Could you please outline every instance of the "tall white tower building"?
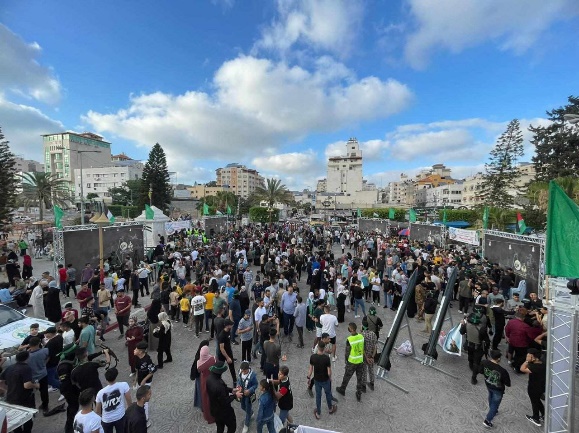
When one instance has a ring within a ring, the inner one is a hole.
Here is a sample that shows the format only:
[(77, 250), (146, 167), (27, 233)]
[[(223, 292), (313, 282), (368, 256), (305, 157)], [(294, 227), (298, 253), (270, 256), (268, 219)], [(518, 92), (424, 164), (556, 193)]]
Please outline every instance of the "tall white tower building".
[(359, 148), (358, 142), (356, 138), (350, 138), (346, 145), (346, 154), (343, 156), (333, 157), (329, 158), (327, 169), (327, 180), (326, 193), (341, 193), (352, 194), (363, 190), (362, 152)]

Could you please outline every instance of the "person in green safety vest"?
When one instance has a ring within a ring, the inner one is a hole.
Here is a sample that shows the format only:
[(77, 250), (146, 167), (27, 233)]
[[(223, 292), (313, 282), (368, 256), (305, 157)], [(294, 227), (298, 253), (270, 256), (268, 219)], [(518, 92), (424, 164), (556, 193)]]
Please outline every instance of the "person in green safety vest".
[(348, 325), (348, 330), (351, 336), (347, 337), (345, 354), (346, 361), (345, 372), (341, 386), (337, 387), (336, 391), (342, 395), (345, 395), (346, 388), (350, 380), (354, 373), (356, 374), (357, 383), (356, 388), (356, 397), (358, 401), (360, 401), (362, 392), (365, 392), (366, 387), (364, 373), (364, 336), (357, 333), (357, 325), (353, 322)]

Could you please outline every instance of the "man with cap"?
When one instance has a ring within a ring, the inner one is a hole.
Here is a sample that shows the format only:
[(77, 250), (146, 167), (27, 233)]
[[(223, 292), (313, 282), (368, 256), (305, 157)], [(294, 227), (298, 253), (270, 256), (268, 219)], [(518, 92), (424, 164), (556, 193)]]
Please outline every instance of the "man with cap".
[(258, 382), (256, 374), (250, 367), (249, 362), (243, 361), (240, 366), (237, 383), (238, 387), (242, 394), (241, 401), (241, 409), (245, 411), (246, 416), (242, 433), (247, 433), (249, 428), (250, 422), (253, 415), (252, 403), (255, 399), (255, 393), (258, 386)]
[(228, 368), (227, 362), (219, 361), (209, 369), (211, 373), (207, 379), (206, 387), (211, 405), (211, 414), (215, 419), (217, 429), (217, 433), (224, 433), (227, 425), (227, 433), (234, 433), (237, 427), (235, 413), (231, 405), (232, 400), (243, 397), (242, 391), (238, 387), (234, 388), (227, 387), (221, 376)]
[(525, 362), (521, 365), (520, 370), (521, 372), (529, 375), (527, 391), (531, 403), (533, 414), (531, 415), (526, 415), (527, 420), (540, 427), (544, 417), (545, 411), (544, 405), (541, 401), (541, 396), (545, 393), (546, 375), (546, 366), (541, 359), (541, 350), (534, 348), (529, 348), (527, 354)]
[[(35, 402), (33, 389), (39, 389), (41, 384), (33, 382), (32, 375), (33, 375), (31, 367), (27, 363), (30, 353), (27, 351), (21, 351), (16, 354), (16, 363), (5, 369), (0, 375), (0, 379), (5, 383), (7, 388), (6, 393), (6, 402), (12, 404), (18, 405), (35, 409)], [(33, 425), (33, 420), (31, 419), (18, 429), (13, 430), (18, 433), (31, 433)]]
[(493, 424), (492, 421), (497, 413), (505, 391), (505, 387), (510, 387), (511, 383), (509, 373), (500, 365), (501, 355), (501, 351), (497, 350), (490, 350), (490, 360), (484, 359), (480, 364), (479, 371), (484, 377), (487, 388), (488, 394), (489, 410), (483, 422), (483, 425), (488, 428), (492, 428)]
[(224, 328), (220, 333), (218, 337), (218, 348), (219, 348), (217, 356), (218, 360), (226, 363), (229, 368), (232, 378), (233, 383), (236, 383), (236, 375), (232, 350), (231, 343), (231, 330), (233, 326), (233, 322), (229, 319), (224, 319)]
[(241, 343), (241, 360), (251, 362), (252, 339), (253, 337), (253, 324), (251, 310), (247, 309), (238, 324), (237, 335), (241, 336), (240, 337)]
[(128, 323), (131, 310), (131, 298), (125, 294), (125, 289), (122, 285), (120, 288), (117, 288), (117, 297), (114, 302), (115, 306), (115, 313), (120, 333), (118, 339), (122, 339), (124, 336), (124, 326), (128, 327)]

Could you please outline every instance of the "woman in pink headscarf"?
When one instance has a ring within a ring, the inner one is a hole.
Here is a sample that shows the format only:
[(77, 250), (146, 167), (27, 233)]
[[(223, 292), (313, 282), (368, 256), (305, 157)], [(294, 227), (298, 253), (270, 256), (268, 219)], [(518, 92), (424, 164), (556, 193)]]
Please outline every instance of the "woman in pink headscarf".
[(210, 352), (209, 345), (200, 346), (199, 359), (197, 362), (197, 366), (198, 376), (196, 380), (196, 400), (198, 401), (197, 397), (200, 397), (203, 414), (206, 421), (210, 424), (216, 422), (212, 416), (211, 417), (209, 396), (208, 395), (206, 385), (207, 378), (210, 374), (209, 368), (216, 363), (216, 359)]

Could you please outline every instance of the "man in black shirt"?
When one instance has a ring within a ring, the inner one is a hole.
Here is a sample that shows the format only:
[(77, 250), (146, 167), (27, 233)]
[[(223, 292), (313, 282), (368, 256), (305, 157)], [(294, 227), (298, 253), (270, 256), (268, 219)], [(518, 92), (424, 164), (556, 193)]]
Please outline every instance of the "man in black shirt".
[(325, 347), (324, 341), (319, 341), (317, 348), (317, 353), (311, 355), (310, 360), (310, 365), (307, 378), (314, 381), (316, 393), (316, 407), (314, 410), (314, 415), (316, 419), (320, 419), (321, 409), (321, 393), (323, 388), (326, 396), (326, 399), (330, 414), (336, 413), (337, 405), (333, 404), (331, 385), (331, 378), (332, 370), (330, 357), (324, 353)]
[[(6, 402), (17, 405), (24, 406), (30, 408), (35, 408), (35, 402), (33, 389), (40, 389), (40, 384), (32, 382), (32, 370), (27, 363), (30, 353), (27, 351), (21, 351), (16, 354), (16, 363), (10, 366), (0, 374), (0, 379), (6, 383), (7, 390), (6, 393)], [(14, 430), (15, 433), (30, 433), (33, 426), (32, 419), (18, 429)]]
[(534, 348), (528, 348), (526, 360), (520, 367), (520, 371), (529, 375), (529, 378), (527, 390), (532, 406), (533, 415), (526, 415), (526, 418), (531, 422), (537, 426), (541, 426), (541, 422), (544, 416), (545, 410), (543, 403), (541, 401), (541, 395), (545, 393), (546, 375), (546, 366), (541, 360), (541, 351)]
[[(137, 345), (134, 351), (135, 358), (135, 367), (137, 372), (136, 379), (136, 383), (140, 386), (147, 385), (150, 387), (154, 373), (157, 371), (157, 367), (153, 362), (147, 352), (148, 344), (142, 340)], [(144, 403), (144, 409), (147, 421), (147, 426), (149, 426), (149, 406), (148, 401)]]
[(509, 374), (506, 369), (500, 366), (501, 355), (501, 351), (497, 350), (490, 350), (490, 360), (483, 360), (480, 364), (479, 371), (484, 377), (488, 392), (489, 410), (483, 422), (483, 425), (488, 428), (492, 428), (493, 424), (492, 421), (497, 412), (503, 397), (505, 391), (505, 387), (510, 387), (511, 383)]
[(145, 405), (148, 404), (152, 394), (151, 389), (149, 385), (142, 385), (137, 389), (136, 396), (137, 401), (128, 408), (125, 415), (125, 433), (146, 433), (148, 426), (147, 418), (145, 409)]
[(63, 339), (62, 335), (57, 333), (55, 327), (49, 327), (45, 332), (45, 336), (48, 341), (45, 346), (48, 350), (49, 354), (49, 358), (46, 364), (47, 372), (48, 384), (56, 389), (60, 389), (60, 382), (59, 382), (56, 370), (59, 362), (59, 355), (63, 349)]
[(281, 346), (276, 343), (277, 329), (271, 328), (269, 331), (269, 340), (264, 343), (263, 347), (266, 357), (266, 361), (264, 367), (264, 373), (267, 379), (278, 379), (279, 366), (279, 362), (281, 355)]
[[(79, 393), (88, 388), (93, 388), (95, 392), (101, 391), (102, 387), (99, 376), (99, 368), (104, 366), (110, 362), (110, 358), (108, 348), (99, 353), (105, 355), (105, 361), (93, 361), (89, 360), (89, 356), (86, 348), (81, 347), (76, 350), (76, 356), (79, 364), (71, 371), (71, 382), (79, 389)], [(94, 359), (92, 356), (90, 359)]]
[(230, 371), (232, 377), (233, 383), (235, 388), (237, 380), (232, 350), (231, 345), (231, 330), (233, 326), (233, 322), (229, 319), (224, 319), (224, 326), (223, 330), (219, 333), (218, 338), (218, 360), (222, 361), (226, 363)]

